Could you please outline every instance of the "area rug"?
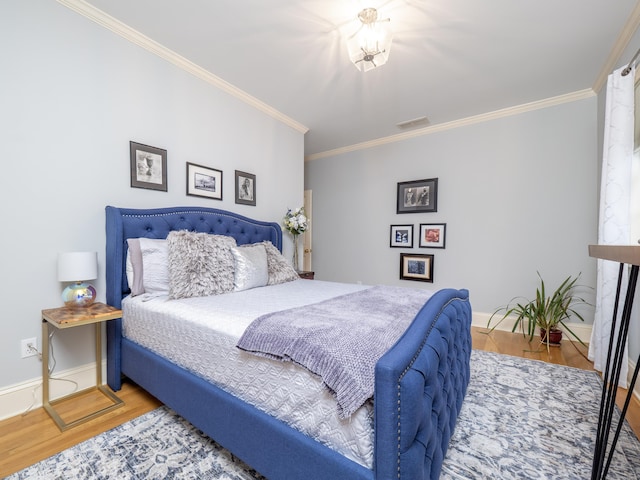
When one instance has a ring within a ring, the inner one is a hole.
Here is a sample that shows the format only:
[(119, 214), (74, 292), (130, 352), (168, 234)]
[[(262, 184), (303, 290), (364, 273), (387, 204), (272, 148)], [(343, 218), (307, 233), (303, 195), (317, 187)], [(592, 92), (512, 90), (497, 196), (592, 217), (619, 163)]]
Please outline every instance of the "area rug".
[[(597, 373), (487, 352), (472, 351), (471, 379), (467, 395), (443, 465), (441, 480), (489, 479), (493, 480), (538, 479), (576, 480), (590, 478), (593, 445), (596, 432), (601, 383)], [(162, 407), (12, 475), (9, 479), (155, 479), (176, 478), (243, 480), (264, 480), (261, 476), (166, 407)], [(607, 479), (640, 480), (640, 444), (625, 422)]]
[[(591, 478), (591, 466), (596, 435), (602, 384), (598, 373), (488, 352), (472, 351), (471, 382), (443, 466), (441, 479), (451, 480), (474, 479), (535, 479), (574, 480)], [(640, 480), (640, 444), (628, 424), (624, 422), (607, 478)], [(619, 414), (614, 418), (614, 425), (618, 424)]]

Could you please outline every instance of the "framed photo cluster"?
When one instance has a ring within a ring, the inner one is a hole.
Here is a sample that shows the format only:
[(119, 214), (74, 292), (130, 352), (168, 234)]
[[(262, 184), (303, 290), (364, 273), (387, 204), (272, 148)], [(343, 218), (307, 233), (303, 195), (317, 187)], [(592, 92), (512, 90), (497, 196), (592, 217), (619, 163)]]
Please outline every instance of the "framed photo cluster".
[[(413, 213), (424, 213), (437, 212), (438, 198), (438, 178), (431, 178), (397, 183), (396, 214)], [(433, 282), (434, 254), (400, 253), (400, 279), (428, 282)], [(446, 223), (419, 223), (418, 228), (418, 248), (437, 248), (444, 249), (446, 244)], [(414, 224), (409, 224), (390, 225), (390, 248), (414, 248)]]
[[(400, 253), (400, 279), (429, 282), (433, 282), (433, 272), (434, 254), (427, 254)], [(419, 225), (419, 230), (418, 248), (445, 248), (446, 232), (446, 223), (425, 223)], [(390, 247), (395, 248), (413, 248), (414, 225), (410, 224), (406, 225), (390, 225)]]
[[(131, 141), (130, 146), (130, 175), (131, 187), (163, 191), (167, 192), (167, 150)], [(198, 164), (186, 162), (186, 195), (202, 197), (217, 200), (223, 200), (223, 174), (222, 170)], [(235, 175), (235, 204), (256, 206), (256, 175), (236, 170)]]
[[(418, 248), (445, 248), (446, 242), (446, 223), (427, 223), (423, 224), (419, 224), (419, 235)], [(413, 248), (414, 225), (390, 225), (390, 247), (395, 248)]]
[[(433, 283), (433, 274), (434, 254), (427, 254), (400, 253), (400, 279), (428, 282)], [(418, 248), (445, 248), (446, 230), (446, 224), (430, 224), (419, 224), (419, 233)], [(390, 247), (405, 248), (413, 248), (413, 235), (414, 225), (391, 225), (390, 234)]]

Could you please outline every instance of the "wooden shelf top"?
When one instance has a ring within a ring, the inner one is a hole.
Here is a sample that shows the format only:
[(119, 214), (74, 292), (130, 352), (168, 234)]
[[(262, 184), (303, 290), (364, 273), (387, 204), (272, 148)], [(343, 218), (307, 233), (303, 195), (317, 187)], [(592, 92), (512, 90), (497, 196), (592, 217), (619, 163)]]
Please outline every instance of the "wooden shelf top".
[(640, 265), (640, 245), (589, 245), (589, 254), (591, 257), (614, 261), (627, 264), (636, 265)]
[(82, 308), (72, 308), (64, 307), (42, 310), (42, 318), (58, 328), (67, 328), (80, 325), (100, 322), (120, 318), (122, 314), (121, 310), (103, 303), (97, 302), (88, 307)]

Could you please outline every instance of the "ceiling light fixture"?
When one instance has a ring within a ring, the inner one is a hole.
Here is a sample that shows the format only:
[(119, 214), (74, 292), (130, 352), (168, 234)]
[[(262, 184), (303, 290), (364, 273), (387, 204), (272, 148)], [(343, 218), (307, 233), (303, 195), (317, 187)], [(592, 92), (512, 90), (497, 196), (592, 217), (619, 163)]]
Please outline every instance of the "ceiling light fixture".
[(388, 59), (392, 38), (390, 26), (390, 19), (378, 20), (378, 11), (374, 8), (366, 8), (358, 13), (358, 18), (362, 24), (358, 30), (350, 37), (348, 38), (347, 43), (350, 59), (359, 70), (365, 72), (385, 64)]

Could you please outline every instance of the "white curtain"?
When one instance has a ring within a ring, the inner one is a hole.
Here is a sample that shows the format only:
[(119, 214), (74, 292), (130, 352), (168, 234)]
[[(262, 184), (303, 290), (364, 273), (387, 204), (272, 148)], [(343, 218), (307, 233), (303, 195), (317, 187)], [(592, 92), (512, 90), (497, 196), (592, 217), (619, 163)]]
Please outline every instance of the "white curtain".
[[(622, 68), (609, 75), (607, 86), (601, 187), (600, 198), (598, 243), (602, 245), (626, 245), (630, 243), (630, 207), (631, 175), (634, 140), (634, 88), (635, 68), (626, 76), (621, 76)], [(596, 304), (595, 315), (588, 356), (594, 363), (594, 368), (602, 373), (605, 369), (620, 265), (616, 262), (597, 260)], [(628, 369), (628, 353), (625, 347), (619, 385), (626, 388)], [(626, 271), (621, 294), (622, 301), (626, 292)], [(622, 312), (621, 304), (618, 309), (618, 318)]]

